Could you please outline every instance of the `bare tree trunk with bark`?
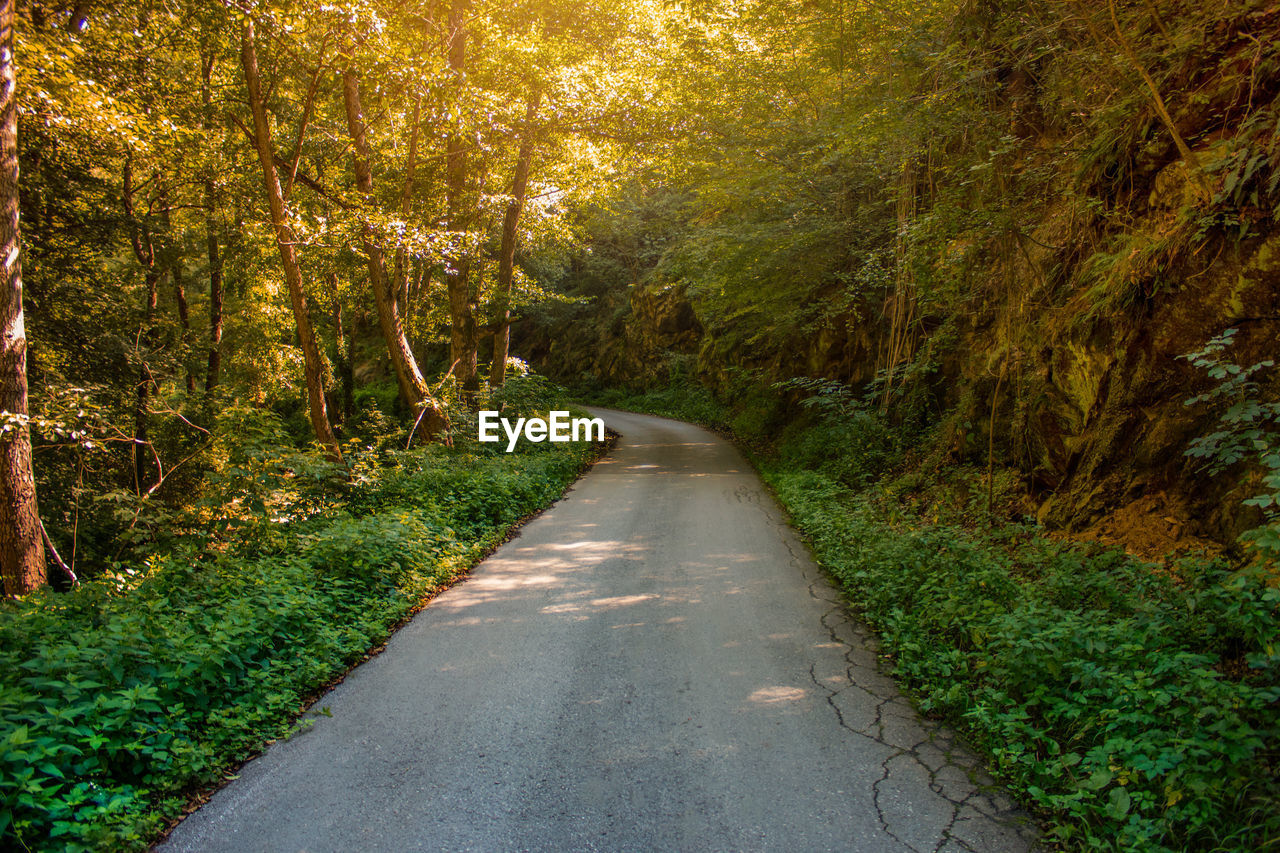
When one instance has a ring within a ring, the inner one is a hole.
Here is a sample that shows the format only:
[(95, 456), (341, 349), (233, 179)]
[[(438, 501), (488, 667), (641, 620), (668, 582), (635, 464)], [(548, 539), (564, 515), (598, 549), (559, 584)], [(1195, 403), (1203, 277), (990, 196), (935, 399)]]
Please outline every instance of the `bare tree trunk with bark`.
[(147, 470), (149, 466), (148, 453), (143, 449), (149, 446), (148, 427), (148, 403), (155, 381), (149, 360), (155, 341), (155, 328), (159, 283), (165, 268), (158, 262), (155, 241), (150, 229), (137, 213), (131, 157), (127, 157), (124, 166), (122, 183), (124, 209), (129, 226), (129, 237), (132, 250), (144, 274), (144, 297), (141, 322), (137, 340), (139, 371), (135, 392), (135, 422), (131, 454), (135, 491), (139, 494), (146, 490)]
[[(209, 314), (210, 339), (205, 380), (206, 393), (216, 387), (220, 382), (221, 345), (223, 333), (223, 268), (216, 217), (216, 189), (211, 169), (204, 180), (205, 226), (210, 285)], [(201, 94), (204, 111), (203, 123), (206, 128), (212, 125), (211, 76), (213, 64), (213, 54), (201, 55), (201, 69), (202, 75)]]
[(514, 269), (514, 261), (519, 222), (525, 198), (535, 141), (533, 124), (541, 101), (541, 90), (535, 88), (528, 99), (525, 122), (512, 183), (511, 196), (506, 208), (501, 239), (495, 296), (497, 317), (497, 326), (494, 333), (493, 354), (490, 372), (490, 385), (495, 388), (503, 385), (510, 342), (510, 295)]
[(14, 55), (14, 0), (0, 0), (0, 205), (0, 249), (3, 253), (3, 278), (0, 282), (0, 409), (4, 432), (0, 439), (0, 566), (5, 594), (11, 596), (29, 593), (46, 583), (45, 555), (34, 482), (30, 437), (27, 423), (26, 341), (22, 301), (20, 246), (18, 161)]
[[(432, 396), (408, 343), (398, 305), (398, 301), (387, 280), (382, 248), (378, 245), (371, 225), (366, 218), (362, 226), (362, 239), (367, 261), (370, 283), (373, 290), (382, 333), (396, 373), (402, 399), (409, 407), (418, 423), (423, 425), (429, 438), (448, 425), (447, 417)], [(359, 83), (354, 71), (348, 69), (343, 76), (345, 107), (349, 133), (353, 144), (352, 154), (357, 186), (366, 203), (372, 202), (373, 186), (370, 162), (371, 157), (359, 94)], [(411, 175), (416, 144), (416, 130), (411, 145), (409, 170)]]
[[(475, 302), (471, 292), (469, 248), (460, 244), (446, 271), (446, 281), (451, 321), (450, 351), (454, 371), (469, 405), (473, 405), (479, 388), (478, 369), (478, 331), (475, 318)], [(466, 195), (469, 168), (466, 143), (461, 128), (455, 125), (448, 138), (446, 153), (446, 199), (448, 228), (457, 240), (463, 240), (470, 225), (470, 215)], [(452, 0), (448, 17), (449, 34), (448, 63), (460, 95), (466, 66), (466, 22), (470, 4), (469, 0)]]
[(300, 347), (303, 351), (306, 384), (311, 422), (317, 439), (335, 460), (341, 460), (341, 451), (329, 421), (323, 390), (323, 367), (303, 288), (302, 275), (296, 252), (297, 238), (288, 222), (284, 199), (275, 165), (275, 156), (262, 93), (252, 19), (245, 18), (241, 36), (241, 55), (254, 123), (255, 146), (260, 159), (273, 227), (290, 295)]

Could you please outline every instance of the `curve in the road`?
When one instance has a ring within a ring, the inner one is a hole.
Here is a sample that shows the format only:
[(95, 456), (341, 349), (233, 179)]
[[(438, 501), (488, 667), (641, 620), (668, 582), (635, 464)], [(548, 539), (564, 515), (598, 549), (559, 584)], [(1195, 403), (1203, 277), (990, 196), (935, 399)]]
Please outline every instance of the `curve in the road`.
[(742, 456), (727, 442), (696, 426), (648, 416), (601, 411), (623, 438), (565, 497), (400, 630), (383, 653), (361, 666), (316, 705), (331, 712), (292, 740), (274, 745), (172, 833), (163, 851), (658, 850), (1022, 851), (1032, 846), (1035, 830), (949, 730), (922, 720), (877, 666), (876, 645), (865, 628), (853, 620)]

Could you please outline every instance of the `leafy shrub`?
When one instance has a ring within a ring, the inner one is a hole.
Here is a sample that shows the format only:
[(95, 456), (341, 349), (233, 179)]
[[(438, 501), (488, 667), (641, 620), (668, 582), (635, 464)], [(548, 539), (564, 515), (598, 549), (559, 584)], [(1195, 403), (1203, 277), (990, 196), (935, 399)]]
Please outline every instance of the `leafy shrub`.
[(783, 423), (784, 413), (784, 403), (772, 389), (758, 389), (735, 398), (734, 412), (729, 424), (735, 435), (750, 442), (768, 441)]
[(687, 384), (678, 384), (641, 392), (613, 389), (591, 396), (589, 402), (595, 405), (668, 417), (697, 423), (715, 428), (727, 428), (731, 415), (727, 407), (718, 401), (713, 393), (703, 385), (691, 381)]
[(557, 408), (558, 403), (564, 399), (565, 392), (546, 377), (525, 370), (515, 373), (507, 378), (502, 386), (493, 392), (490, 403), (492, 407), (501, 410), (505, 417), (525, 417)]
[(428, 593), (445, 583), (503, 535), (511, 523), (555, 499), (580, 470), (590, 449), (580, 445), (539, 445), (527, 452), (482, 457), (434, 446), (417, 451), (383, 454), (351, 448), (352, 483), (339, 487), (322, 455), (287, 451), (272, 443), (279, 425), (245, 414), (248, 441), (230, 454), (207, 494), (223, 502), (200, 547), (148, 557), (144, 564), (123, 567), (64, 595), (45, 592), (0, 606), (0, 847), (39, 850), (143, 849), (162, 824), (182, 811), (185, 791), (217, 780), (229, 765), (248, 756), (266, 740), (286, 734), (304, 699), (358, 660)]
[(395, 415), (398, 406), (399, 392), (397, 384), (393, 382), (379, 382), (364, 384), (354, 390), (352, 394), (352, 408), (359, 415), (367, 415), (375, 411), (388, 416)]
[(854, 493), (827, 473), (771, 468), (768, 478), (825, 565), (833, 572), (885, 640), (899, 677), (918, 692), (923, 709), (943, 714), (969, 730), (993, 757), (1000, 771), (1054, 818), (1053, 835), (1072, 846), (1101, 850), (1260, 849), (1280, 835), (1280, 792), (1274, 769), (1280, 754), (1280, 655), (1280, 591), (1257, 571), (1233, 572), (1220, 563), (1192, 559), (1163, 574), (1114, 550), (1081, 548), (1043, 538), (1027, 527), (1011, 526), (984, 537), (910, 517), (900, 520), (871, 493)]
[(1210, 390), (1186, 401), (1187, 405), (1214, 403), (1225, 407), (1219, 414), (1219, 429), (1194, 440), (1186, 452), (1187, 456), (1202, 459), (1211, 474), (1220, 474), (1233, 467), (1250, 464), (1261, 470), (1262, 492), (1243, 502), (1261, 509), (1266, 523), (1242, 535), (1241, 539), (1252, 544), (1266, 558), (1280, 562), (1280, 401), (1264, 399), (1257, 376), (1275, 365), (1270, 358), (1245, 367), (1227, 361), (1223, 356), (1239, 330), (1232, 327), (1208, 342), (1202, 350), (1184, 356), (1219, 384)]
[(801, 378), (775, 384), (778, 391), (798, 391), (802, 393), (801, 406), (814, 414), (795, 421), (782, 434), (777, 449), (780, 460), (790, 469), (824, 470), (848, 487), (861, 487), (883, 476), (899, 460), (903, 442), (903, 431), (892, 429), (882, 413), (854, 394), (848, 385), (832, 380)]

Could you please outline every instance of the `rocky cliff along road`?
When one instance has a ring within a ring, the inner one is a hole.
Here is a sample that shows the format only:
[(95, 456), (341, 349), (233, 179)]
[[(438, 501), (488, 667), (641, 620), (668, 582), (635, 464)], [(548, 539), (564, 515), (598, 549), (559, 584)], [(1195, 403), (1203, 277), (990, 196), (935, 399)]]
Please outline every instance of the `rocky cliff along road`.
[(623, 438), (564, 498), (402, 628), (381, 654), (360, 667), (315, 706), (332, 712), (292, 739), (274, 745), (171, 834), (164, 851), (657, 850), (1021, 851), (1032, 847), (1035, 831), (948, 730), (922, 720), (876, 666), (875, 645), (866, 629), (851, 618), (745, 460), (730, 444), (698, 427), (648, 416), (600, 411)]

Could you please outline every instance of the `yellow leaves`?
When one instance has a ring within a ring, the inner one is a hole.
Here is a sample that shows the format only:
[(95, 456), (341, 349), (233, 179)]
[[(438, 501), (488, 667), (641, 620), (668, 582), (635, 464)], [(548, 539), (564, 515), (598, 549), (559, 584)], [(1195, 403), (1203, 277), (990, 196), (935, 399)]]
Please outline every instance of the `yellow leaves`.
[(1111, 761), (1108, 764), (1108, 768), (1114, 774), (1117, 785), (1126, 786), (1133, 779), (1133, 775), (1130, 769)]

